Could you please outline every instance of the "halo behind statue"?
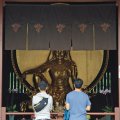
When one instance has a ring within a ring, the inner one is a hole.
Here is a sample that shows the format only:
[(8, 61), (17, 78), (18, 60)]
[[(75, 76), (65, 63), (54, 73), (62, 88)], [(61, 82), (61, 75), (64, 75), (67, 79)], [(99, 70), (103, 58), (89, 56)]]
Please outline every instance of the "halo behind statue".
[[(98, 50), (94, 51), (90, 51), (86, 50), (88, 51), (70, 51), (72, 60), (76, 63), (78, 72), (78, 77), (79, 77), (84, 80), (84, 84), (83, 86), (86, 91), (88, 91), (92, 89), (102, 78), (106, 70), (108, 64), (109, 56), (109, 51)], [(31, 50), (27, 51), (23, 50), (17, 50), (15, 51), (11, 51), (11, 55), (12, 63), (14, 70), (16, 74), (20, 79), (24, 85), (28, 90), (31, 93), (35, 92), (34, 91), (34, 89), (32, 81), (32, 77), (30, 76), (25, 80), (21, 78), (22, 73), (26, 70), (37, 67), (37, 66), (41, 65), (46, 62), (47, 59), (49, 55), (49, 51), (37, 50)], [(51, 79), (48, 73), (49, 72), (45, 72), (44, 74), (48, 81), (49, 82), (51, 82)]]

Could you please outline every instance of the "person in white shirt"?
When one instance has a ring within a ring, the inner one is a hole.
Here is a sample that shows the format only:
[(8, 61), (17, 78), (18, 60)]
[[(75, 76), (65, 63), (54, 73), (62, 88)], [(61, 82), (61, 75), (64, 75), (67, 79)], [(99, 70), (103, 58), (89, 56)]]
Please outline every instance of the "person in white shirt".
[[(40, 92), (33, 96), (32, 100), (32, 104), (35, 115), (35, 120), (50, 120), (50, 111), (52, 110), (53, 104), (53, 100), (52, 96), (51, 96), (48, 94), (46, 92), (48, 86), (47, 82), (43, 81), (40, 81), (39, 85), (38, 83), (38, 86), (40, 90)], [(48, 98), (48, 103), (41, 111), (37, 112), (35, 111), (34, 106), (34, 105), (39, 103), (42, 99), (43, 97), (46, 98)]]

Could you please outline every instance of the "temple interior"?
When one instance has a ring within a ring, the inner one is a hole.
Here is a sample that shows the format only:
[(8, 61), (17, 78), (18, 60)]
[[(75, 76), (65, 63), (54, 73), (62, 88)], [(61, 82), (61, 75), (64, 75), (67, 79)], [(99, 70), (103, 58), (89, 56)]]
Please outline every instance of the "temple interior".
[[(64, 112), (64, 107), (66, 95), (68, 93), (74, 89), (73, 83), (73, 79), (80, 77), (84, 82), (82, 90), (89, 95), (92, 105), (91, 112), (104, 112), (108, 110), (108, 112), (114, 111), (114, 107), (118, 106), (118, 62), (118, 50), (117, 45), (118, 45), (116, 29), (116, 24), (117, 20), (115, 3), (109, 3), (105, 4), (101, 3), (89, 3), (77, 4), (73, 3), (69, 4), (35, 4), (21, 4), (7, 3), (4, 8), (5, 12), (4, 31), (4, 40), (5, 38), (3, 53), (3, 96), (2, 100), (3, 102), (3, 106), (6, 106), (7, 111), (29, 112), (33, 111), (31, 105), (31, 100), (34, 95), (39, 92), (38, 83), (42, 80), (48, 81), (49, 86), (48, 93), (53, 96), (54, 103), (54, 107), (53, 112)], [(15, 120), (22, 119), (23, 116), (19, 116), (15, 116)], [(91, 120), (96, 120), (96, 116), (91, 116)], [(30, 116), (24, 116), (26, 119), (30, 120)], [(103, 116), (99, 116), (99, 120), (103, 120)], [(109, 109), (105, 109), (107, 105)], [(112, 117), (111, 120), (115, 120)], [(9, 118), (6, 119), (10, 120)]]

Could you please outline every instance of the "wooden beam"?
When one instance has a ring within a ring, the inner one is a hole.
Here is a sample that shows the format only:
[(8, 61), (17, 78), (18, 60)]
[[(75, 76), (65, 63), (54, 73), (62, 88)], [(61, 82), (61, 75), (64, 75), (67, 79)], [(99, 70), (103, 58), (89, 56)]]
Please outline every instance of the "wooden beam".
[(115, 2), (117, 0), (5, 0), (5, 2), (56, 2), (54, 3), (61, 2)]

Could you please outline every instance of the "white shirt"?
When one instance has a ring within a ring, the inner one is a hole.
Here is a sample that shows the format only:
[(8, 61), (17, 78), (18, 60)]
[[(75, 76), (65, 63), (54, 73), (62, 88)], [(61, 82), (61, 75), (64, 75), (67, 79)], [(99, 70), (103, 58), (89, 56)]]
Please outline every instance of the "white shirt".
[[(44, 107), (40, 112), (37, 112), (34, 110), (35, 114), (35, 120), (40, 119), (50, 119), (50, 111), (52, 110), (53, 104), (53, 100), (52, 96), (51, 96), (45, 92), (40, 92), (42, 93), (38, 93), (34, 96), (33, 97), (32, 102), (32, 106), (35, 104), (39, 103), (40, 100), (42, 100), (42, 97), (48, 98), (48, 103), (46, 107), (45, 105), (45, 109)], [(32, 108), (34, 109), (34, 107)]]

